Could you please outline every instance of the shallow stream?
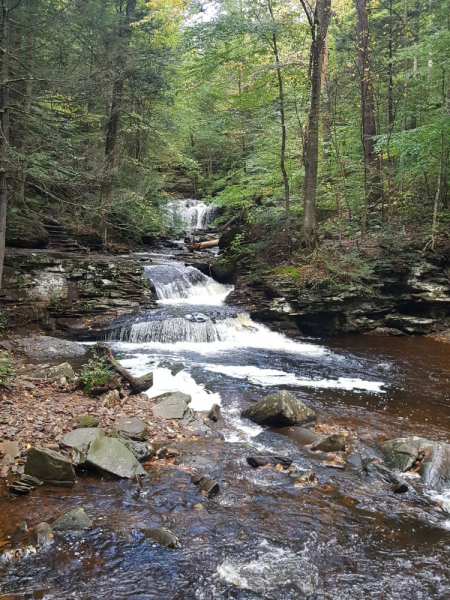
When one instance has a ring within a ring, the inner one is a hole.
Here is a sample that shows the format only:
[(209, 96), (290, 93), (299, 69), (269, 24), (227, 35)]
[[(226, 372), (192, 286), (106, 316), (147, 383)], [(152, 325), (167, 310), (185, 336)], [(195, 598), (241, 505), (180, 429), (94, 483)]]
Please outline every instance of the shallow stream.
[[(365, 457), (382, 457), (377, 443), (386, 439), (414, 434), (450, 442), (450, 346), (424, 337), (380, 338), (361, 336), (291, 340), (255, 322), (223, 301), (230, 290), (170, 257), (148, 255), (146, 272), (160, 299), (159, 308), (117, 328), (109, 336), (113, 348), (120, 353), (122, 364), (137, 374), (154, 370), (155, 382), (151, 396), (176, 389), (193, 395), (192, 408), (206, 411), (214, 402), (222, 405), (222, 417), (218, 428), (222, 437), (202, 437), (179, 443), (180, 457), (172, 464), (162, 461), (153, 464), (139, 494), (134, 483), (83, 478), (72, 488), (41, 487), (26, 498), (13, 499), (2, 489), (0, 535), (3, 540), (24, 518), (37, 522), (51, 518), (70, 508), (83, 505), (97, 527), (82, 538), (71, 538), (31, 557), (1, 568), (0, 598), (90, 599), (115, 598), (178, 600), (328, 599), (339, 600), (385, 599), (421, 600), (450, 598), (450, 494), (422, 490), (417, 478), (410, 479), (413, 491), (399, 495), (350, 466), (338, 470), (327, 455), (308, 452), (295, 427), (272, 432), (240, 419), (240, 410), (271, 392), (287, 388), (317, 412), (318, 422), (348, 433), (349, 452), (358, 451)], [(293, 477), (274, 468), (253, 469), (246, 464), (246, 456), (270, 453), (292, 458), (298, 471), (315, 471), (317, 485), (298, 487)], [(183, 548), (172, 551), (139, 537), (139, 529), (165, 525), (180, 537)], [(190, 481), (191, 467), (206, 469), (220, 484), (221, 494), (207, 500)]]

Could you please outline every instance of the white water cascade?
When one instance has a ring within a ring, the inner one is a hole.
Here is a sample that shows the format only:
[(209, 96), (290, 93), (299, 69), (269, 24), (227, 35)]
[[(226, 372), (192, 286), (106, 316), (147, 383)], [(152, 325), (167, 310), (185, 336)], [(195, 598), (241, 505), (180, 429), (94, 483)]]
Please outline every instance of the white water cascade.
[(213, 222), (217, 214), (217, 207), (213, 205), (209, 205), (201, 201), (192, 199), (184, 199), (182, 200), (176, 200), (168, 202), (166, 210), (167, 224), (174, 227), (181, 226), (188, 234), (198, 229), (204, 229)]
[(232, 290), (234, 286), (217, 283), (212, 278), (205, 275), (193, 267), (187, 267), (180, 263), (171, 264), (146, 265), (145, 270), (147, 276), (154, 286), (158, 299), (160, 303), (177, 304), (183, 303), (192, 304), (199, 304), (216, 305), (221, 303)]

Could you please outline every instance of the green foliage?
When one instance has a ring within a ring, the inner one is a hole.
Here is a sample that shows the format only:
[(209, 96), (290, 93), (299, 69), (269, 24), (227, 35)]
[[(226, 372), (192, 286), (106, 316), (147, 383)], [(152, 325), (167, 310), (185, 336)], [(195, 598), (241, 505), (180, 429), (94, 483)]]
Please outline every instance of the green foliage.
[(7, 352), (1, 351), (0, 354), (0, 387), (8, 387), (10, 382), (14, 379), (15, 375), (15, 365), (14, 361)]
[(112, 380), (114, 379), (115, 373), (114, 369), (108, 364), (104, 358), (95, 358), (90, 360), (84, 364), (80, 372), (79, 377), (83, 387), (83, 391), (88, 394), (94, 389), (92, 388), (104, 386)]

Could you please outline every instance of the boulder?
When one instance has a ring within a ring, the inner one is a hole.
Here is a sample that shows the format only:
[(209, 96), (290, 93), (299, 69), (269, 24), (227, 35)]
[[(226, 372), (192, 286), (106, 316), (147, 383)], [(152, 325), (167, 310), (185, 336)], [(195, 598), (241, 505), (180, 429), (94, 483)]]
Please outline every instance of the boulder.
[(194, 420), (195, 416), (192, 410), (188, 406), (192, 399), (189, 395), (179, 392), (175, 392), (152, 408), (152, 412), (155, 417), (161, 417), (164, 419), (171, 419)]
[(99, 423), (98, 419), (95, 418), (89, 415), (81, 415), (74, 419), (72, 426), (74, 429), (83, 428), (93, 428), (97, 427)]
[(61, 440), (61, 445), (78, 450), (80, 452), (87, 452), (91, 443), (96, 440), (104, 436), (105, 434), (103, 430), (95, 427), (96, 428), (87, 428), (75, 429), (65, 434)]
[(155, 528), (144, 529), (144, 539), (151, 539), (156, 542), (168, 548), (174, 549), (180, 547), (179, 538), (168, 529), (164, 527), (159, 527)]
[(144, 462), (149, 460), (155, 455), (155, 451), (153, 446), (149, 443), (145, 442), (140, 442), (123, 438), (118, 439), (136, 458), (140, 462)]
[(280, 465), (284, 468), (290, 467), (293, 461), (289, 458), (276, 456), (254, 456), (246, 458), (249, 465), (255, 468), (268, 465)]
[(69, 341), (51, 337), (41, 336), (23, 338), (15, 340), (15, 344), (20, 347), (20, 351), (29, 358), (36, 359), (47, 360), (57, 358), (82, 358), (86, 356), (88, 352), (88, 348), (79, 343)]
[(217, 422), (220, 418), (220, 412), (221, 410), (219, 405), (217, 404), (213, 404), (213, 405), (208, 413), (207, 417), (214, 422)]
[(225, 281), (233, 275), (237, 268), (237, 264), (235, 259), (231, 256), (224, 254), (214, 261), (211, 267), (211, 271), (214, 278), (220, 281)]
[(6, 246), (20, 248), (38, 249), (47, 247), (50, 240), (49, 234), (39, 221), (35, 218), (14, 212), (8, 216), (6, 228)]
[(242, 226), (236, 226), (229, 229), (222, 234), (219, 239), (219, 246), (220, 250), (224, 250), (230, 247), (232, 243), (238, 235), (242, 234), (243, 230)]
[(71, 378), (75, 376), (73, 369), (69, 363), (65, 362), (58, 365), (44, 364), (27, 366), (26, 377), (33, 379), (44, 379), (50, 381), (55, 381), (64, 377), (67, 378)]
[(86, 459), (86, 463), (103, 471), (121, 478), (132, 478), (138, 475), (146, 475), (146, 471), (142, 467), (134, 455), (118, 439), (107, 437), (101, 437), (91, 443)]
[(75, 472), (71, 461), (57, 452), (46, 448), (38, 447), (29, 447), (27, 454), (27, 458), (24, 471), (26, 475), (29, 475), (45, 482), (75, 482)]
[(409, 486), (405, 480), (387, 467), (371, 459), (367, 459), (363, 461), (364, 468), (368, 474), (370, 476), (390, 485), (394, 493), (404, 493), (409, 490)]
[(140, 441), (144, 439), (147, 433), (147, 427), (145, 423), (139, 419), (134, 417), (124, 417), (117, 420), (115, 424), (115, 427), (119, 434), (128, 438)]
[(53, 524), (53, 530), (62, 532), (71, 531), (84, 531), (90, 529), (93, 524), (92, 522), (86, 514), (83, 508), (78, 508), (69, 511), (57, 519)]
[(275, 427), (281, 427), (300, 424), (316, 419), (315, 412), (287, 391), (282, 391), (270, 395), (242, 412), (241, 416), (250, 420), (260, 425), (267, 425)]
[(319, 441), (315, 443), (311, 446), (311, 450), (313, 451), (332, 452), (345, 451), (345, 447), (346, 437), (342, 434), (334, 434), (328, 435), (323, 435)]
[(423, 438), (412, 436), (414, 437), (392, 439), (382, 444), (382, 448), (389, 465), (404, 472), (419, 467), (418, 471), (423, 483), (438, 491), (442, 490), (450, 486), (450, 444), (442, 442), (436, 442)]
[(372, 331), (372, 335), (378, 337), (402, 336), (407, 335), (402, 331), (398, 329), (391, 327), (377, 327)]

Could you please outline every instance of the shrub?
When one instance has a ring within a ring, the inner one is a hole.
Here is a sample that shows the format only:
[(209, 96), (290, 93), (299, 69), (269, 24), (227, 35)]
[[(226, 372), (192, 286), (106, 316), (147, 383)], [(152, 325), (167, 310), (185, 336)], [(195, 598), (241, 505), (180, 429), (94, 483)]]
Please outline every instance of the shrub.
[(15, 373), (14, 362), (11, 358), (7, 352), (0, 352), (0, 387), (8, 387), (9, 382), (15, 377)]
[(93, 359), (90, 359), (82, 368), (79, 376), (84, 392), (88, 394), (96, 387), (104, 386), (112, 380), (114, 379), (115, 373), (114, 369), (108, 364), (104, 358), (97, 358)]

